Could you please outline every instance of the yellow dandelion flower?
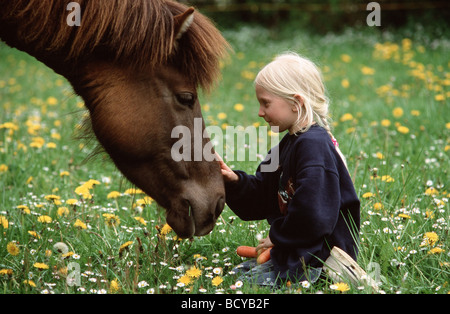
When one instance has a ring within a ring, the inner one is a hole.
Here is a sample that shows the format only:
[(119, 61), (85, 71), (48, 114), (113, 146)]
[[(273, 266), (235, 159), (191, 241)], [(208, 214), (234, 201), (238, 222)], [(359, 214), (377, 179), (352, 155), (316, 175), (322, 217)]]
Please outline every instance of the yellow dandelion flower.
[(435, 95), (435, 100), (438, 101), (444, 101), (445, 99), (445, 95), (443, 94), (439, 94)]
[(378, 202), (374, 204), (373, 207), (375, 210), (380, 210), (384, 208), (384, 206), (382, 205), (383, 204)]
[(347, 79), (343, 79), (341, 82), (341, 86), (344, 88), (348, 88), (350, 85), (349, 80)]
[(0, 173), (3, 173), (8, 171), (8, 166), (4, 164), (0, 164)]
[(12, 255), (15, 256), (17, 256), (18, 255), (20, 251), (18, 247), (15, 242), (9, 242), (7, 245), (7, 252)]
[(367, 192), (363, 194), (362, 197), (365, 198), (369, 198), (374, 196), (375, 195), (371, 192)]
[(39, 234), (37, 232), (33, 231), (28, 231), (29, 234), (35, 238), (39, 239), (41, 238)]
[(9, 227), (9, 222), (7, 218), (3, 216), (0, 216), (0, 227), (1, 225), (4, 229), (8, 229)]
[(109, 292), (111, 293), (115, 293), (119, 292), (121, 288), (119, 282), (116, 280), (112, 280), (110, 283)]
[(426, 232), (423, 237), (423, 240), (420, 246), (422, 247), (425, 246), (429, 246), (431, 247), (435, 245), (439, 239), (439, 236), (434, 232)]
[(128, 241), (126, 242), (120, 246), (119, 251), (120, 252), (124, 250), (126, 248), (132, 244), (133, 244), (133, 241)]
[(439, 194), (439, 191), (433, 187), (430, 187), (426, 189), (425, 194), (426, 195), (430, 196), (434, 196)]
[(361, 72), (365, 75), (373, 75), (375, 73), (375, 69), (365, 66), (364, 65), (361, 69)]
[(192, 283), (192, 278), (187, 275), (184, 275), (178, 279), (178, 283), (180, 283), (184, 285), (188, 285)]
[(59, 207), (57, 211), (57, 215), (61, 217), (62, 216), (67, 216), (69, 213), (69, 209), (66, 207)]
[(439, 254), (444, 252), (446, 250), (441, 249), (443, 248), (436, 247), (431, 249), (426, 253), (431, 254)]
[(86, 228), (87, 230), (87, 225), (82, 221), (79, 219), (78, 218), (74, 224), (74, 227), (85, 230)]
[(109, 193), (108, 192), (107, 198), (109, 199), (113, 199), (117, 198), (121, 196), (121, 193), (117, 191), (113, 191)]
[(147, 225), (147, 223), (143, 217), (140, 217), (138, 216), (133, 218), (140, 223), (145, 226)]
[(335, 284), (330, 286), (331, 289), (334, 290), (342, 292), (345, 292), (351, 289), (347, 283), (339, 282)]
[(21, 212), (28, 215), (32, 213), (31, 212), (27, 205), (21, 205), (17, 206), (18, 210), (19, 208)]
[(217, 116), (218, 119), (221, 120), (225, 119), (227, 118), (227, 114), (223, 112), (220, 112)]
[(70, 176), (70, 173), (67, 171), (61, 171), (59, 175), (61, 176), (59, 177)]
[(411, 110), (411, 115), (416, 116), (420, 116), (420, 111), (418, 110)]
[(387, 182), (393, 182), (395, 181), (394, 178), (390, 177), (392, 176), (387, 175), (383, 175), (381, 178), (382, 181)]
[(30, 280), (24, 280), (23, 283), (26, 284), (27, 284), (32, 287), (36, 287), (36, 283), (35, 285), (34, 281)]
[(387, 127), (391, 125), (391, 121), (387, 119), (383, 119), (381, 122), (381, 124), (383, 127)]
[(240, 112), (242, 112), (244, 109), (244, 105), (239, 103), (238, 103), (234, 105), (234, 110)]
[(167, 223), (161, 228), (160, 233), (162, 235), (166, 235), (173, 230), (172, 229)]
[(193, 278), (197, 278), (201, 276), (202, 271), (196, 267), (194, 266), (192, 267), (188, 270), (186, 271), (186, 275)]
[(11, 269), (0, 269), (0, 275), (5, 275), (12, 276), (13, 274), (13, 270)]
[(402, 108), (398, 107), (396, 107), (395, 109), (394, 107), (393, 113), (392, 111), (394, 117), (397, 118), (401, 117), (402, 115), (403, 117), (404, 112)]
[(342, 54), (340, 57), (340, 58), (343, 62), (347, 63), (351, 62), (352, 58), (347, 54)]
[(44, 270), (49, 269), (49, 266), (47, 264), (43, 263), (41, 263), (37, 262), (36, 264), (35, 262), (33, 266), (38, 269), (40, 270)]
[(377, 152), (376, 154), (376, 158), (380, 159), (384, 159), (385, 157), (381, 152)]
[(412, 216), (402, 213), (401, 212), (398, 216), (398, 217), (406, 219), (410, 219), (411, 217)]
[(405, 134), (409, 133), (409, 128), (405, 126), (401, 126), (401, 125), (397, 127), (398, 132), (399, 132), (403, 134)]
[(57, 98), (50, 96), (52, 97), (48, 97), (47, 100), (47, 104), (53, 106), (58, 104), (58, 102)]
[(50, 223), (52, 222), (52, 218), (50, 216), (46, 215), (42, 215), (38, 217), (38, 222), (45, 223)]
[(353, 120), (353, 115), (350, 113), (345, 113), (345, 114), (341, 116), (340, 121), (343, 122)]
[(105, 213), (104, 212), (103, 217), (105, 217), (105, 221), (108, 227), (113, 227), (120, 224), (120, 218), (113, 214)]
[(222, 277), (218, 276), (217, 276), (213, 278), (212, 281), (212, 285), (217, 287), (218, 286), (223, 282), (223, 281)]
[(78, 200), (76, 199), (67, 199), (66, 202), (66, 204), (74, 206), (78, 205)]

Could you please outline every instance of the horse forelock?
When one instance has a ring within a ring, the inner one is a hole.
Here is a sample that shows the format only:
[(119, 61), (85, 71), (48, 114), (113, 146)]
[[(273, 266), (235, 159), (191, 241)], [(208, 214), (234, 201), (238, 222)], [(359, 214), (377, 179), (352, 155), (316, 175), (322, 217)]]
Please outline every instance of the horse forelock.
[(99, 53), (104, 57), (111, 59), (115, 62), (140, 68), (149, 68), (166, 64), (176, 65), (184, 75), (192, 78), (193, 82), (207, 90), (217, 78), (220, 72), (219, 61), (226, 55), (228, 44), (211, 21), (198, 12), (194, 12), (194, 21), (175, 45), (173, 16), (185, 12), (187, 7), (177, 2), (158, 0), (77, 0), (81, 8), (81, 25), (73, 28), (67, 24), (67, 1), (59, 0), (17, 0), (8, 4), (7, 13), (0, 13), (1, 19), (17, 20), (17, 33), (32, 49), (44, 51), (49, 54), (64, 54), (66, 62), (76, 63)]

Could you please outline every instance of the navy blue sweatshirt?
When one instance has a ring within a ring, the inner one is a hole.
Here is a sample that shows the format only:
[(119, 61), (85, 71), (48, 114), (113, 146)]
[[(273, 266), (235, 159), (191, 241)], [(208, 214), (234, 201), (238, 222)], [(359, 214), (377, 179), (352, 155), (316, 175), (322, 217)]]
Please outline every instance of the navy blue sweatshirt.
[(269, 157), (279, 153), (279, 169), (272, 172), (261, 172), (261, 164), (270, 163), (268, 158), (259, 165), (255, 175), (249, 175), (242, 171), (235, 171), (239, 178), (238, 182), (226, 184), (226, 202), (236, 215), (245, 220), (256, 220), (267, 219), (270, 225), (269, 236), (274, 246), (271, 252), (271, 259), (281, 279), (295, 280), (303, 275), (305, 267), (320, 268), (329, 256), (332, 248), (336, 245), (356, 260), (360, 220), (360, 203), (347, 169), (325, 129), (314, 124), (307, 132), (292, 135), (286, 134), (278, 145), (269, 152)]

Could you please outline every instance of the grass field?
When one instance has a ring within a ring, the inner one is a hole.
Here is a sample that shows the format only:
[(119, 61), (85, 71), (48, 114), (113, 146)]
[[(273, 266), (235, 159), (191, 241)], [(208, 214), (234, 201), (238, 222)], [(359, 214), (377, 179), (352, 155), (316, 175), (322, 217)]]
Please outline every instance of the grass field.
[[(74, 95), (67, 81), (27, 55), (0, 44), (0, 293), (266, 293), (271, 291), (239, 282), (229, 270), (243, 260), (234, 253), (238, 245), (256, 245), (258, 237), (266, 236), (269, 228), (266, 221), (243, 222), (226, 207), (212, 234), (191, 240), (178, 240), (165, 222), (163, 213), (156, 204), (125, 180), (104, 155), (89, 160), (90, 144), (75, 139), (84, 113), (82, 100)], [(361, 202), (360, 253), (358, 263), (379, 282), (381, 293), (407, 293), (446, 294), (450, 292), (449, 202), (450, 108), (450, 42), (448, 37), (432, 38), (416, 30), (380, 34), (370, 30), (361, 31), (349, 30), (339, 35), (315, 36), (298, 31), (276, 37), (262, 28), (243, 28), (238, 31), (224, 32), (236, 51), (223, 65), (223, 80), (211, 95), (201, 97), (206, 125), (231, 126), (265, 125), (257, 115), (258, 106), (251, 83), (258, 70), (276, 54), (290, 49), (313, 59), (322, 69), (330, 97), (335, 136), (348, 160), (349, 169)], [(341, 285), (326, 280), (310, 285), (306, 282), (281, 288), (277, 293), (371, 293), (369, 288)], [(253, 173), (259, 161), (232, 161), (228, 165)]]

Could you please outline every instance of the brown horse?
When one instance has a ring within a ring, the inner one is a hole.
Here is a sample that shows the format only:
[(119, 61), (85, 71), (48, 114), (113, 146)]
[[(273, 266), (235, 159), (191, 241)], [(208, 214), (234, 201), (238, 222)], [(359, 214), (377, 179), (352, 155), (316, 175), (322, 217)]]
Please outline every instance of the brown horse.
[[(177, 140), (171, 137), (172, 128), (183, 125), (192, 131), (195, 118), (202, 118), (201, 110), (197, 95), (197, 88), (209, 89), (218, 76), (220, 59), (225, 56), (229, 45), (209, 20), (194, 10), (176, 2), (159, 0), (79, 0), (72, 2), (65, 0), (0, 0), (0, 38), (9, 45), (26, 52), (68, 79), (77, 94), (83, 98), (90, 113), (92, 128), (98, 140), (122, 173), (134, 184), (156, 200), (166, 211), (167, 222), (180, 237), (202, 236), (211, 231), (224, 206), (224, 184), (218, 164), (204, 160), (196, 161), (174, 161), (171, 155), (171, 148)], [(69, 10), (74, 3), (79, 5), (79, 26), (70, 23), (70, 15), (78, 12)], [(202, 147), (209, 143), (209, 138), (202, 138)]]

